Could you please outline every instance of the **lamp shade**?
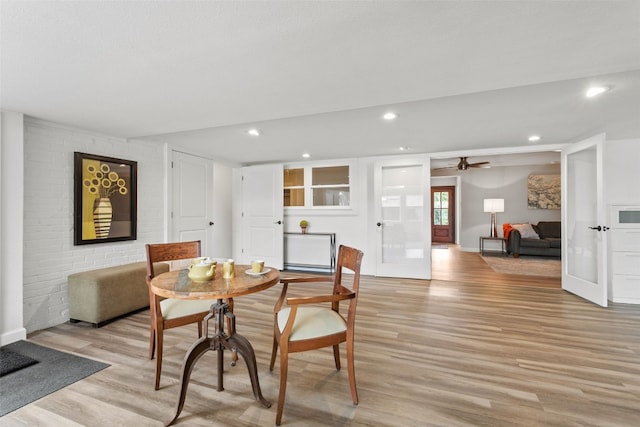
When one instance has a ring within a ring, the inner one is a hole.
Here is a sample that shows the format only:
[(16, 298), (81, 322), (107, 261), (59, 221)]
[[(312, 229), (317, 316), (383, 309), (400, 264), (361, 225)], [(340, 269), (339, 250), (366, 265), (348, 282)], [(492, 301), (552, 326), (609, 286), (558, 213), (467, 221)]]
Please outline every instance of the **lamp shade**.
[(484, 199), (484, 212), (489, 213), (504, 212), (504, 199)]

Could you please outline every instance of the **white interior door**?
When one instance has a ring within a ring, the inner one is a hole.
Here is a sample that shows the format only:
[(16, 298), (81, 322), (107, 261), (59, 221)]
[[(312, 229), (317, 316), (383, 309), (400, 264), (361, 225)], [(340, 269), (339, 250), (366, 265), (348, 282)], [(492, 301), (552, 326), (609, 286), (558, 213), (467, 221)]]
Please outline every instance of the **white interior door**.
[(172, 151), (172, 211), (171, 215), (172, 233), (172, 241), (183, 241), (200, 240), (203, 256), (216, 256), (211, 245), (213, 238), (212, 197), (213, 177), (211, 160), (175, 151)]
[(242, 168), (242, 216), (243, 220), (242, 235), (243, 247), (242, 252), (243, 258), (242, 263), (246, 263), (253, 259), (261, 259), (265, 261), (265, 265), (279, 269), (283, 269), (283, 165), (263, 165)]
[(566, 290), (604, 307), (607, 307), (607, 291), (606, 280), (607, 276), (606, 219), (606, 211), (604, 201), (603, 154), (605, 135), (600, 134), (570, 146), (562, 151), (562, 180), (561, 184), (563, 213), (562, 214), (562, 287)]
[(375, 225), (377, 242), (376, 276), (431, 279), (430, 183), (429, 158), (425, 157), (380, 161), (375, 163), (374, 181), (376, 221)]

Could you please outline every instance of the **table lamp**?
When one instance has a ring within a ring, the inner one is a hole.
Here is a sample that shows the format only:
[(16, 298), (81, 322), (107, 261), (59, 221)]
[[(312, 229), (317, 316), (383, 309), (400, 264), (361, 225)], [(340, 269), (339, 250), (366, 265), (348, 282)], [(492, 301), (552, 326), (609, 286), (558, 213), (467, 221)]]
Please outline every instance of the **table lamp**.
[(484, 213), (491, 213), (490, 237), (497, 237), (496, 212), (504, 212), (504, 199), (484, 199)]

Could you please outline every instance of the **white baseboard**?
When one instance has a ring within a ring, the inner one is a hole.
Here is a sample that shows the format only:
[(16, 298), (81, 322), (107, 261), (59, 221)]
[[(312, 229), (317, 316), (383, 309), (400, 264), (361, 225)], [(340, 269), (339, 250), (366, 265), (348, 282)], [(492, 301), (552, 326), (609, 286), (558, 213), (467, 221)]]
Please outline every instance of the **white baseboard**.
[(0, 346), (8, 345), (14, 342), (26, 339), (26, 328), (21, 328), (16, 330), (4, 333), (0, 337)]

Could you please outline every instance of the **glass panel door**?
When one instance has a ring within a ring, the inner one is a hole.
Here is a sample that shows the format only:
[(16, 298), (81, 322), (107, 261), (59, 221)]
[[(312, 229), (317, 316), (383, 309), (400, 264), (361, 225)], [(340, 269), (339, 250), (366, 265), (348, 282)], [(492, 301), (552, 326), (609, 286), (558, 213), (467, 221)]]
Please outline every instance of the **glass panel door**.
[(430, 208), (430, 204), (427, 168), (423, 163), (399, 164), (393, 162), (388, 164), (378, 163), (376, 169), (376, 208), (379, 219), (377, 223), (378, 241), (377, 274), (381, 276), (425, 278), (430, 278), (431, 269), (430, 252)]
[(562, 152), (562, 205), (563, 209), (562, 234), (562, 260), (563, 266), (562, 285), (564, 289), (602, 306), (607, 306), (606, 270), (607, 266), (605, 212), (603, 192), (603, 152), (604, 135), (599, 135), (570, 146)]

